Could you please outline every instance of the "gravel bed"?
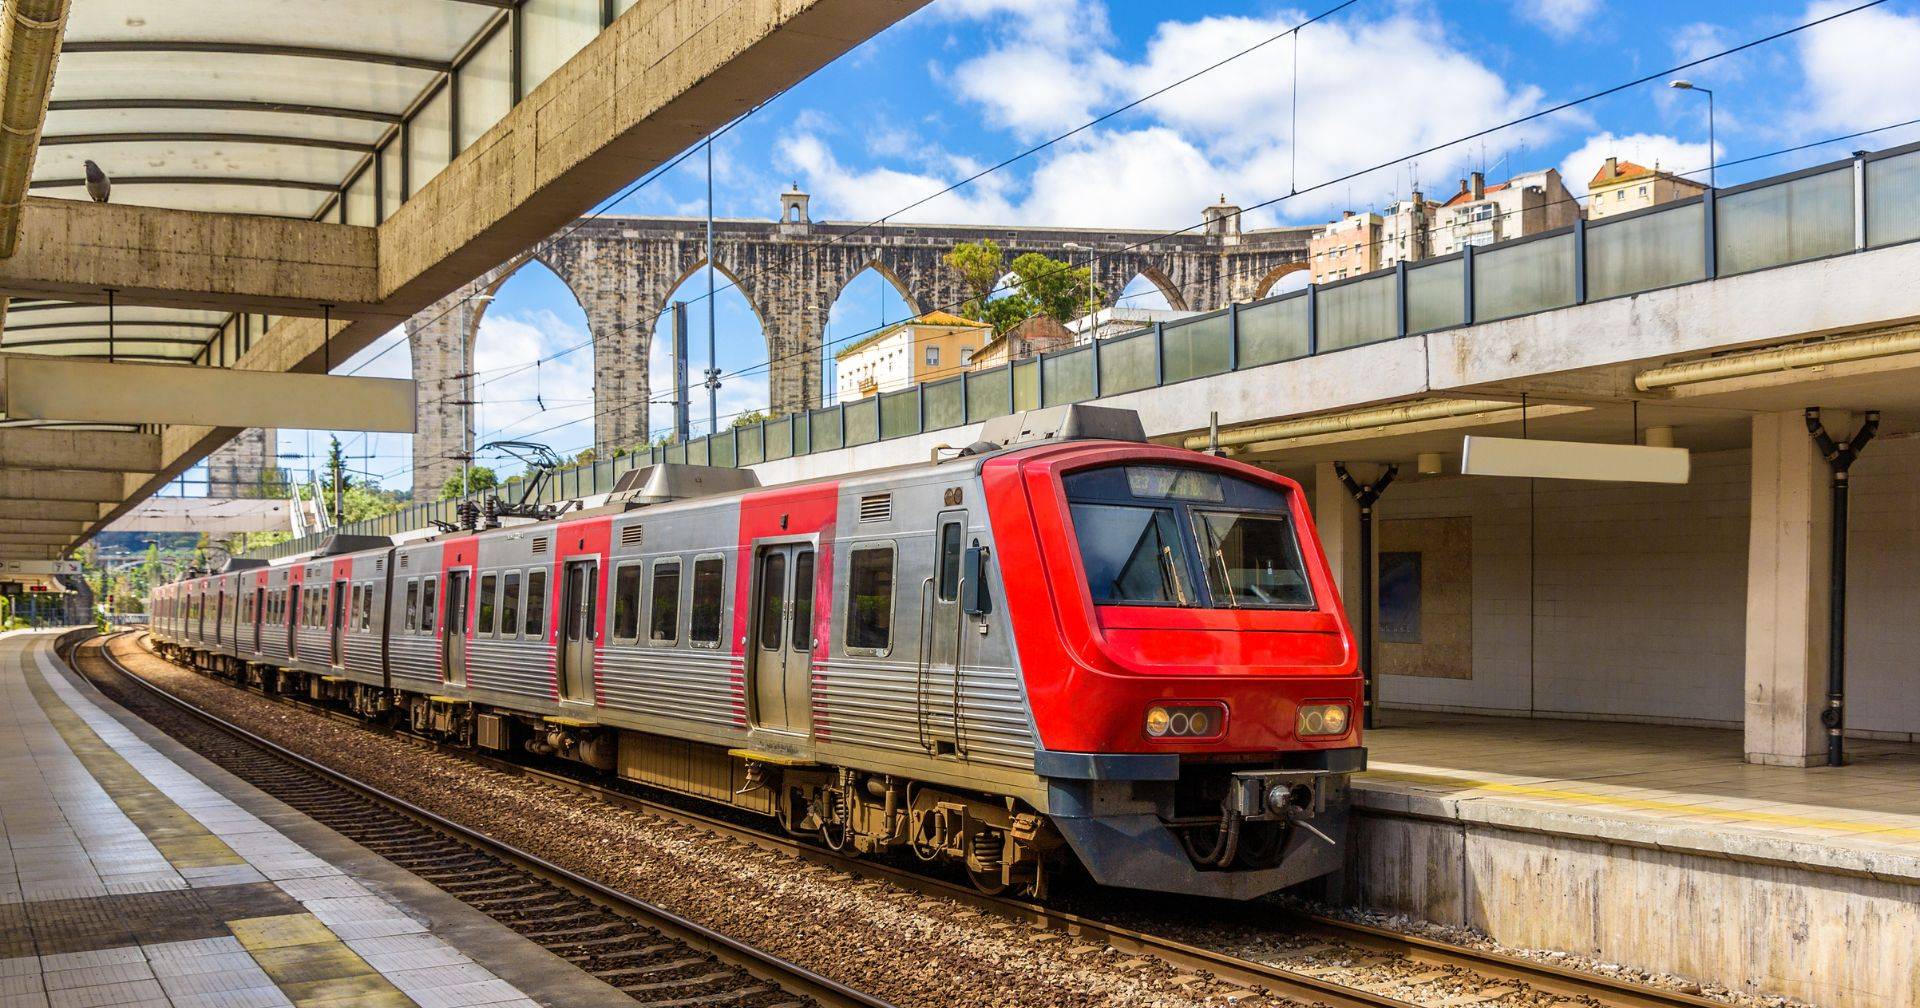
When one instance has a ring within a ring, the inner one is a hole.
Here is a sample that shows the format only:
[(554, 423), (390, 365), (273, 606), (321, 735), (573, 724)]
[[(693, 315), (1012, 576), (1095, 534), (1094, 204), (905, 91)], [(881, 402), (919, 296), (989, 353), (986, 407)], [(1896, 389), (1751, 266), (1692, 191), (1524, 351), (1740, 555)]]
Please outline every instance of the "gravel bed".
[(1058, 1006), (1062, 1008), (1171, 1008), (1236, 1005), (1252, 1008), (1296, 1004), (1153, 959), (983, 913), (954, 900), (920, 894), (591, 798), (562, 788), (497, 772), (236, 689), (156, 658), (127, 636), (112, 641), (114, 657), (153, 683), (272, 741), (490, 835), (899, 1006)]

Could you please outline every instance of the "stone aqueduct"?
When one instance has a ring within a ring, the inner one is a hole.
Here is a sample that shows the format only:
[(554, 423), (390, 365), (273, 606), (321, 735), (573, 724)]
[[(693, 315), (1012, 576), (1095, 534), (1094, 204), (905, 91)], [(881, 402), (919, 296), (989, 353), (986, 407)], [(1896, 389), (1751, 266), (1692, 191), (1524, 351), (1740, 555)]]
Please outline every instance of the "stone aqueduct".
[[(769, 358), (769, 399), (776, 414), (820, 404), (823, 338), (828, 311), (845, 286), (868, 267), (879, 271), (917, 313), (958, 304), (968, 295), (942, 257), (956, 243), (992, 238), (1012, 257), (1033, 251), (1078, 264), (1096, 254), (1095, 280), (1112, 297), (1139, 274), (1152, 282), (1175, 308), (1203, 311), (1263, 296), (1281, 276), (1306, 267), (1308, 227), (1241, 230), (1238, 208), (1222, 202), (1205, 208), (1202, 227), (1170, 238), (1160, 231), (999, 225), (869, 224), (810, 220), (806, 193), (783, 193), (781, 220), (719, 218), (714, 225), (714, 255), (720, 275), (736, 284), (762, 322)], [(414, 485), (434, 488), (459, 471), (460, 459), (472, 450), (473, 344), (490, 294), (529, 259), (545, 264), (570, 288), (584, 312), (594, 346), (594, 445), (618, 446), (644, 443), (648, 432), (649, 350), (658, 314), (669, 309), (672, 293), (704, 263), (704, 218), (603, 216), (583, 219), (562, 233), (461, 288), (408, 322), (412, 367), (421, 406), (413, 449)]]

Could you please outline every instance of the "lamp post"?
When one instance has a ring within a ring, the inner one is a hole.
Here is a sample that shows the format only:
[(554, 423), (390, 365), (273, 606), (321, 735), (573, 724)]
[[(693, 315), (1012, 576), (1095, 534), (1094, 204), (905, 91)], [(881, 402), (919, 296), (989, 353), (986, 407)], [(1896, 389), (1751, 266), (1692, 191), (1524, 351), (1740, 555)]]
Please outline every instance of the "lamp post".
[(1677, 79), (1669, 82), (1669, 87), (1677, 90), (1697, 92), (1706, 95), (1708, 103), (1709, 143), (1709, 187), (1717, 190), (1717, 181), (1715, 167), (1717, 160), (1717, 153), (1714, 135), (1714, 107), (1712, 90), (1700, 87), (1685, 79)]
[(1093, 272), (1096, 253), (1092, 246), (1073, 242), (1065, 242), (1062, 247), (1066, 249), (1086, 252), (1088, 257), (1087, 262), (1088, 275), (1087, 282), (1088, 311), (1087, 320), (1087, 333), (1089, 340), (1094, 338), (1097, 310), (1094, 292)]

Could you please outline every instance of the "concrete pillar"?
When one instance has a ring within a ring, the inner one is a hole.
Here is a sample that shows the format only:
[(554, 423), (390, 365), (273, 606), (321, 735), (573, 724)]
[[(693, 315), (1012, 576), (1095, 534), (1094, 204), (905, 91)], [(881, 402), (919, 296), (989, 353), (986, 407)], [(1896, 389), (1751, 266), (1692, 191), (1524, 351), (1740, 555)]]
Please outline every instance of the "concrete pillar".
[(208, 456), (207, 462), (208, 480), (207, 496), (214, 498), (238, 498), (257, 497), (267, 470), (277, 468), (277, 431), (251, 427), (243, 431), (231, 441)]
[(407, 321), (412, 372), (417, 388), (418, 427), (412, 443), (414, 498), (423, 501), (435, 500), (447, 479), (461, 471), (462, 457), (471, 454), (474, 387), (472, 372), (473, 343), (483, 303), (468, 296), (475, 293), (471, 285), (461, 288)]
[(655, 333), (652, 310), (642, 310), (633, 291), (600, 289), (580, 297), (593, 343), (594, 448), (604, 454), (616, 448), (635, 449), (648, 443), (650, 386), (649, 357), (650, 345)]
[[(1818, 717), (1824, 705), (1827, 674), (1831, 520), (1830, 471), (1808, 435), (1802, 410), (1756, 415), (1752, 421), (1752, 491), (1747, 592), (1744, 750), (1749, 763), (1801, 767), (1825, 761), (1825, 743)], [(1830, 429), (1852, 431), (1858, 418), (1829, 411), (1824, 417)]]
[(1358, 592), (1361, 559), (1359, 510), (1353, 498), (1335, 474), (1334, 462), (1316, 464), (1313, 485), (1313, 518), (1350, 621), (1357, 629), (1360, 600)]

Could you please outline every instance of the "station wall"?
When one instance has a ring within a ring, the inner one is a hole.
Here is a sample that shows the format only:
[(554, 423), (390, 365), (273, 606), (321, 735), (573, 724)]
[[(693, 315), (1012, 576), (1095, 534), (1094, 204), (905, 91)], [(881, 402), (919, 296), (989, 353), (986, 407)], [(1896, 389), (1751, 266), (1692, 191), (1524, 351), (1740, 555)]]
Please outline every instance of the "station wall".
[[(1470, 617), (1449, 619), (1449, 593), (1438, 591), (1455, 572), (1434, 567), (1440, 550), (1423, 556), (1419, 597), (1427, 611), (1416, 634), (1431, 641), (1423, 658), (1419, 646), (1375, 638), (1382, 706), (1557, 717), (1623, 719), (1737, 728), (1742, 724), (1750, 487), (1749, 453), (1737, 450), (1694, 454), (1692, 482), (1679, 486), (1585, 484), (1472, 477), (1421, 477), (1394, 484), (1377, 507), (1381, 554), (1399, 551), (1431, 529), (1469, 527)], [(1920, 556), (1920, 440), (1891, 438), (1872, 445), (1854, 468), (1849, 627), (1849, 722), (1854, 732), (1920, 739)], [(1383, 571), (1381, 625), (1393, 636), (1393, 607), (1408, 605), (1407, 588), (1387, 585)]]

